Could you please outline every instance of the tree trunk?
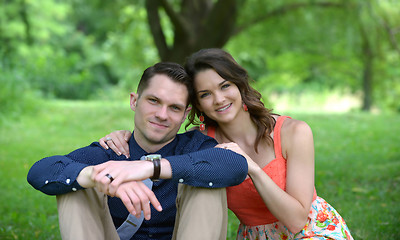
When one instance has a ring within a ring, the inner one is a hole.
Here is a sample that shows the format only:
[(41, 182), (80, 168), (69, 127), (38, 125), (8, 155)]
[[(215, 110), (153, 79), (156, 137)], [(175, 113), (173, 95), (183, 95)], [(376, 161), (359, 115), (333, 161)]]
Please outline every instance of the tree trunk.
[(25, 27), (25, 37), (27, 45), (32, 45), (33, 43), (33, 39), (31, 33), (31, 29), (30, 20), (29, 22), (27, 7), (26, 2), (25, 0), (21, 0), (20, 2), (20, 6), (19, 13), (23, 23)]
[[(181, 2), (180, 13), (176, 12), (168, 1), (164, 0), (146, 0), (146, 8), (148, 16), (148, 23), (160, 57), (162, 61), (172, 61), (180, 63), (184, 62), (186, 57), (192, 53), (200, 49), (213, 47), (222, 48), (227, 42), (232, 35), (236, 24), (237, 12), (237, 2), (234, 0), (220, 0), (216, 2), (212, 0), (186, 0)], [(159, 10), (162, 9), (166, 12), (174, 28), (174, 41), (172, 45), (168, 45), (160, 22)]]
[[(273, 17), (283, 15), (289, 12), (305, 7), (334, 7), (343, 8), (346, 4), (331, 2), (323, 2), (291, 3), (285, 4), (278, 8), (268, 12), (261, 16), (253, 16), (254, 19), (241, 26), (237, 26), (238, 9), (246, 2), (242, 0), (182, 0), (179, 13), (172, 6), (171, 1), (165, 0), (146, 0), (146, 8), (150, 30), (162, 61), (171, 61), (183, 63), (186, 57), (192, 53), (203, 48), (222, 48), (229, 40), (233, 36), (253, 25)], [(174, 43), (170, 46), (166, 43), (166, 39), (160, 21), (159, 10), (164, 9), (174, 29)]]
[(361, 25), (360, 27), (362, 40), (362, 50), (361, 52), (362, 56), (361, 56), (363, 63), (362, 85), (363, 89), (363, 97), (362, 110), (365, 111), (370, 111), (371, 109), (372, 104), (373, 100), (372, 94), (373, 84), (373, 71), (374, 59), (375, 55), (374, 55), (370, 40), (369, 39), (365, 28)]

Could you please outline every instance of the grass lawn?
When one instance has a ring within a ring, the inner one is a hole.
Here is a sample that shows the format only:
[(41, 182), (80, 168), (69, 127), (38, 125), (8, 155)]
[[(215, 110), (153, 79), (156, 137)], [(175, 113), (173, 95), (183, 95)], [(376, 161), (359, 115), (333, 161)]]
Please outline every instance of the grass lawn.
[[(313, 128), (316, 153), (316, 185), (317, 193), (337, 209), (346, 221), (355, 239), (400, 239), (399, 223), (400, 207), (399, 201), (400, 195), (400, 115), (378, 115), (361, 113), (335, 114), (286, 113), (293, 117), (307, 122)], [(133, 113), (129, 107), (129, 102), (91, 102), (52, 101), (41, 104), (40, 109), (15, 120), (9, 119), (0, 123), (0, 191), (0, 239), (60, 239), (59, 232), (55, 197), (47, 196), (32, 188), (26, 181), (27, 172), (34, 162), (46, 156), (67, 153), (79, 147), (87, 145), (109, 132), (118, 129), (133, 129)], [(234, 215), (230, 213), (230, 223), (228, 231), (229, 239), (234, 239), (238, 222)]]

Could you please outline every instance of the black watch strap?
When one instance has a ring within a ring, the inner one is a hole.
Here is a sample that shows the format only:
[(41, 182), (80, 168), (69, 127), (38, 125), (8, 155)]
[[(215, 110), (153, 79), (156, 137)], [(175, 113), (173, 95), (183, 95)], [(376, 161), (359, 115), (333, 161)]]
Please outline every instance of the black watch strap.
[(151, 155), (147, 155), (145, 158), (146, 160), (151, 161), (153, 162), (154, 170), (153, 175), (150, 179), (153, 181), (159, 181), (161, 170), (161, 158), (162, 158), (160, 154), (153, 154)]

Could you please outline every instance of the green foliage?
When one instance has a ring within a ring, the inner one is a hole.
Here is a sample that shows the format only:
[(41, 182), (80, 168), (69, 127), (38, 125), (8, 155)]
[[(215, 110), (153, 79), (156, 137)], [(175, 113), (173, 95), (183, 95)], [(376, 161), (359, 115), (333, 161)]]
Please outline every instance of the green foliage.
[[(0, 41), (4, 43), (0, 48), (0, 52), (6, 59), (13, 59), (13, 64), (9, 65), (13, 71), (21, 71), (29, 73), (25, 78), (32, 88), (39, 90), (43, 97), (71, 99), (86, 99), (98, 96), (98, 92), (105, 91), (111, 86), (129, 87), (131, 89), (135, 86), (144, 68), (154, 63), (158, 56), (152, 45), (153, 43), (146, 26), (146, 14), (142, 5), (130, 5), (122, 0), (117, 4), (94, 0), (85, 2), (75, 1), (69, 3), (47, 0), (39, 2), (29, 1), (23, 6), (18, 3), (9, 4), (7, 8), (1, 10), (5, 13), (0, 19), (1, 23), (9, 22), (14, 28), (1, 28), (5, 25), (0, 25), (3, 35), (0, 34)], [(28, 15), (26, 22), (18, 13), (19, 10), (24, 10)], [(29, 26), (32, 42), (27, 42), (25, 37)], [(13, 76), (9, 76), (9, 81), (14, 81)], [(7, 41), (12, 38), (12, 42)]]
[[(398, 111), (398, 106), (395, 102), (398, 96), (399, 80), (399, 74), (392, 59), (396, 59), (398, 65), (399, 50), (400, 42), (394, 26), (399, 26), (398, 2), (390, 1), (346, 1), (346, 7), (324, 7), (318, 6), (319, 1), (296, 1), (296, 3), (285, 1), (264, 1), (252, 0), (244, 4), (238, 24), (245, 26), (248, 21), (254, 19), (261, 19), (245, 31), (236, 36), (225, 46), (249, 72), (256, 81), (256, 87), (265, 93), (264, 98), (268, 98), (268, 94), (286, 92), (291, 94), (306, 91), (313, 95), (311, 89), (315, 89), (317, 94), (322, 90), (337, 89), (344, 92), (351, 92), (356, 96), (362, 98), (362, 78), (364, 70), (360, 30), (360, 23), (365, 24), (374, 49), (377, 53), (374, 65), (372, 89), (375, 107), (384, 110)], [(265, 12), (270, 12), (278, 9), (283, 11), (272, 17), (265, 17)], [(289, 10), (290, 6), (304, 3), (310, 6)], [(345, 3), (342, 1), (329, 1), (338, 4)], [(362, 11), (362, 19), (359, 15), (358, 11)], [(388, 31), (392, 31), (392, 36), (388, 36)]]
[(379, 108), (388, 111), (393, 111), (400, 112), (400, 76), (399, 61), (400, 63), (400, 54), (393, 51), (388, 54), (385, 61), (377, 63), (377, 70), (376, 86), (377, 90), (375, 94), (375, 99), (379, 99), (377, 102)]
[(30, 82), (33, 87), (41, 91), (45, 97), (55, 97), (67, 99), (85, 99), (97, 88), (105, 84), (103, 78), (95, 78), (93, 71), (89, 71), (85, 66), (78, 70), (81, 60), (79, 55), (75, 54), (66, 55), (60, 50), (49, 48), (29, 48), (29, 55), (24, 58), (24, 65), (25, 71), (30, 73), (27, 77), (27, 81)]
[[(359, 88), (359, 69), (355, 68), (360, 66), (355, 56), (351, 52), (351, 42), (355, 41), (353, 35), (348, 32), (352, 30), (348, 25), (350, 20), (342, 9), (319, 9), (315, 7), (312, 12), (307, 8), (300, 9), (255, 25), (247, 31), (239, 35), (230, 41), (227, 47), (235, 56), (239, 56), (239, 62), (243, 55), (248, 59), (260, 62), (260, 58), (264, 64), (259, 64), (257, 69), (243, 65), (252, 70), (250, 74), (259, 82), (258, 86), (268, 87), (270, 92), (277, 91), (289, 91), (294, 87), (300, 86), (304, 83), (315, 83), (324, 88), (336, 87), (340, 86), (355, 90)], [(281, 3), (276, 7), (282, 7), (286, 4)]]
[[(353, 0), (347, 1), (335, 0), (329, 1), (330, 5), (321, 0), (273, 1), (248, 0), (238, 1), (239, 11), (237, 25), (242, 31), (232, 37), (225, 47), (249, 72), (259, 90), (267, 94), (298, 93), (311, 88), (317, 91), (335, 89), (351, 93), (358, 97), (362, 98), (362, 78), (364, 73), (361, 28), (368, 30), (368, 39), (374, 52), (372, 93), (375, 107), (382, 110), (399, 111), (399, 73), (398, 69), (400, 40), (396, 30), (399, 24), (399, 3), (391, 0)], [(10, 63), (7, 76), (10, 81), (17, 81), (18, 76), (10, 73), (24, 73), (24, 79), (34, 91), (40, 92), (43, 98), (86, 99), (119, 97), (117, 91), (132, 91), (145, 68), (160, 60), (148, 27), (147, 16), (143, 0), (133, 2), (125, 0), (111, 2), (98, 0), (78, 1), (58, 1), (52, 0), (34, 1), (5, 1), (0, 10), (0, 56)], [(161, 26), (169, 46), (175, 45), (174, 24), (168, 20), (167, 12), (161, 11)], [(181, 1), (171, 1), (174, 10), (179, 12)]]
[(20, 70), (13, 69), (9, 66), (9, 62), (4, 60), (5, 61), (0, 61), (0, 105), (0, 125), (6, 124), (6, 122), (15, 120), (21, 114), (34, 111), (37, 107), (35, 97), (36, 99), (37, 95), (27, 80), (27, 72)]
[[(156, 63), (159, 59), (157, 51), (155, 47), (146, 22), (147, 15), (145, 10), (141, 5), (135, 4), (131, 4), (123, 7), (119, 13), (118, 18), (118, 23), (113, 30), (109, 32), (107, 40), (102, 46), (106, 58), (110, 67), (118, 78), (120, 84), (131, 89), (136, 86), (144, 69)], [(95, 58), (98, 53), (93, 53), (93, 58)]]

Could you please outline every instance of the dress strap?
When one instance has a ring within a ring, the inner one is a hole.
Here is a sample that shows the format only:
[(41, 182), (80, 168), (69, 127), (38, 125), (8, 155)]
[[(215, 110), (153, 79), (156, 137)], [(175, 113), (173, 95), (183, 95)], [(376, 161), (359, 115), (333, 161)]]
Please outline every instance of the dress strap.
[(275, 156), (276, 158), (281, 157), (283, 158), (282, 152), (281, 139), (281, 128), (285, 119), (291, 117), (285, 116), (279, 116), (276, 122), (274, 129), (273, 137), (274, 143)]
[(214, 126), (208, 126), (207, 129), (207, 135), (215, 139), (215, 135), (216, 129)]

